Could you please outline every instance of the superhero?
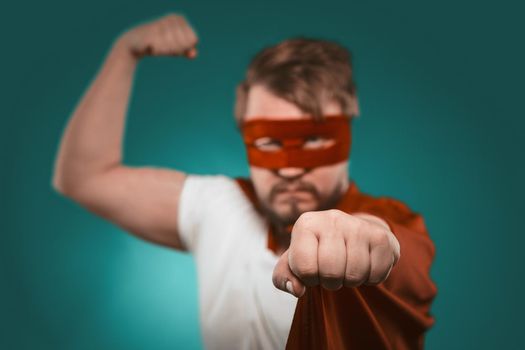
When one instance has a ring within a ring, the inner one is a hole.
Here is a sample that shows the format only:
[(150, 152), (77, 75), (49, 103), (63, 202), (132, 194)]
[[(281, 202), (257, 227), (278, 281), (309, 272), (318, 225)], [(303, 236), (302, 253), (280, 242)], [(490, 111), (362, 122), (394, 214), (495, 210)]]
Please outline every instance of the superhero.
[(235, 109), (236, 123), (245, 146), (250, 169), (250, 178), (231, 178), (224, 175), (197, 175), (175, 170), (150, 167), (131, 167), (123, 164), (121, 147), (127, 106), (136, 65), (145, 56), (184, 56), (190, 59), (197, 58), (197, 35), (183, 15), (171, 14), (124, 31), (113, 44), (104, 64), (69, 120), (57, 155), (53, 185), (57, 191), (142, 239), (193, 254), (197, 268), (202, 332), (206, 349), (417, 349), (423, 348), (424, 333), (434, 322), (429, 310), (437, 290), (428, 274), (435, 251), (422, 217), (398, 200), (386, 197), (375, 197), (362, 193), (349, 175), (352, 121), (359, 113), (349, 51), (336, 43), (320, 39), (293, 38), (263, 49), (251, 61), (245, 79), (238, 85)]

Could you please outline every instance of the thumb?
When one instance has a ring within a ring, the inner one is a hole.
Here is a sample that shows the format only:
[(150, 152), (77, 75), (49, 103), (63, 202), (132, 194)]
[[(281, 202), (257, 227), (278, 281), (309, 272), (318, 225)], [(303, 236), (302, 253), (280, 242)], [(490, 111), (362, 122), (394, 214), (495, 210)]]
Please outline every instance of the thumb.
[(190, 49), (185, 52), (185, 56), (188, 58), (193, 59), (197, 56), (197, 49), (195, 47)]
[(294, 275), (289, 266), (288, 253), (287, 249), (281, 256), (278, 261), (274, 269), (272, 278), (274, 286), (279, 289), (283, 291), (287, 292), (297, 297), (301, 297), (305, 293), (306, 289), (303, 283)]

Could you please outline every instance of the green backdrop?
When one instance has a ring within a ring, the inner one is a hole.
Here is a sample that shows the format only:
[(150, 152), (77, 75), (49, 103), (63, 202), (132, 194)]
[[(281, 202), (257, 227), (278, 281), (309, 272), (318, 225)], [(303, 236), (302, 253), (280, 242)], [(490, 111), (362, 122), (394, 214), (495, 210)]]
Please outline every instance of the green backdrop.
[(195, 270), (191, 256), (141, 241), (55, 193), (50, 186), (54, 156), (66, 121), (99, 67), (116, 35), (131, 25), (175, 10), (186, 15), (200, 36), (199, 57), (193, 61), (170, 58), (147, 58), (141, 63), (136, 76), (126, 133), (125, 162), (130, 165), (152, 165), (176, 168), (190, 173), (248, 175), (242, 143), (233, 123), (234, 84), (240, 80), (249, 58), (262, 47), (291, 36), (304, 35), (337, 40), (353, 51), (362, 115), (355, 123), (351, 175), (365, 192), (399, 198), (424, 215), (438, 253), (431, 273), (440, 290), (432, 310), (437, 322), (426, 338), (427, 349), (524, 349), (525, 343), (523, 329), (523, 214), (524, 141), (523, 84), (524, 80), (523, 9), (517, 2), (442, 1), (429, 3), (418, 1), (262, 1), (76, 1), (6, 2), (0, 11), (1, 59), (1, 123), (0, 349), (202, 349), (199, 330)]

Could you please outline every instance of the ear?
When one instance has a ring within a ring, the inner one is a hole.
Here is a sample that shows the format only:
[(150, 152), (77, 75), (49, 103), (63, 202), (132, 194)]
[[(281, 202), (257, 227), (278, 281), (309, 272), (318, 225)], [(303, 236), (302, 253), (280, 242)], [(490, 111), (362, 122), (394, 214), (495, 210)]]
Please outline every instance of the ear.
[(351, 105), (351, 115), (357, 117), (360, 115), (360, 108), (358, 99), (357, 94), (354, 94), (351, 99), (350, 101)]
[(240, 125), (242, 119), (243, 119), (245, 111), (246, 111), (246, 104), (247, 92), (248, 88), (244, 82), (242, 82), (237, 85), (235, 93), (236, 96), (234, 106), (234, 112), (237, 123), (237, 125)]

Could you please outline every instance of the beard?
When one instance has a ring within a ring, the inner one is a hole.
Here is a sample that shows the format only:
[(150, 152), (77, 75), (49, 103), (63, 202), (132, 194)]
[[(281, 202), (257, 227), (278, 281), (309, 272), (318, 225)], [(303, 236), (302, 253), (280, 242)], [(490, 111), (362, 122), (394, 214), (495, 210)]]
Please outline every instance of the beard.
[[(324, 197), (321, 195), (315, 186), (309, 183), (301, 181), (283, 181), (278, 183), (273, 187), (265, 200), (261, 201), (261, 206), (263, 211), (266, 216), (275, 227), (279, 229), (293, 225), (303, 212), (325, 210), (334, 208), (336, 204), (342, 195), (341, 191), (343, 184), (339, 183), (330, 194)], [(289, 191), (302, 192), (311, 196), (313, 204), (308, 208), (299, 208), (303, 201), (295, 196), (291, 196), (284, 201), (285, 211), (279, 211), (275, 208), (278, 195)]]

